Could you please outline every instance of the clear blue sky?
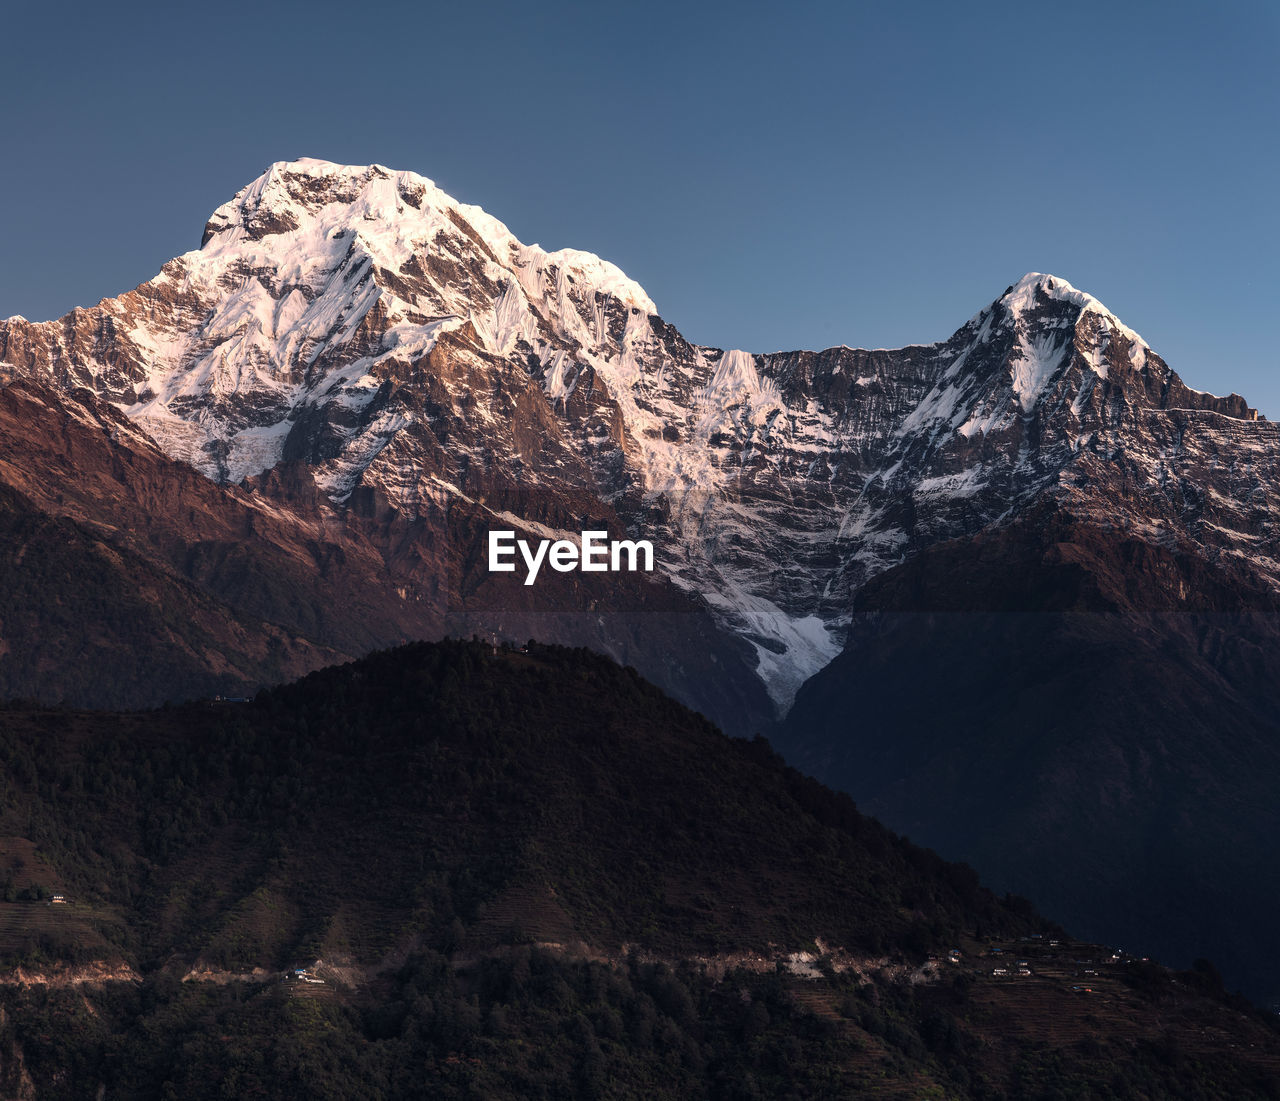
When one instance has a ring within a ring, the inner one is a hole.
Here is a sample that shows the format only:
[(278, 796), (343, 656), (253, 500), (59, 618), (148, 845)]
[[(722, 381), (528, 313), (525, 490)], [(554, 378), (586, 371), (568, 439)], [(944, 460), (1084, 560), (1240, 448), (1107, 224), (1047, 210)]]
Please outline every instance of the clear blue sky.
[(415, 170), (499, 217), (524, 241), (599, 252), (645, 286), (665, 317), (699, 343), (761, 351), (842, 344), (882, 347), (943, 338), (1029, 269), (1053, 272), (1101, 298), (1196, 388), (1237, 392), (1280, 419), (1277, 246), (1280, 242), (1280, 5), (1264, 0), (1199, 3), (617, 3), (299, 3), (115, 5), (12, 5), (0, 16), (3, 153), (0, 157), (0, 316), (52, 317), (149, 279), (166, 259), (197, 245), (206, 216), (273, 160), (307, 156)]

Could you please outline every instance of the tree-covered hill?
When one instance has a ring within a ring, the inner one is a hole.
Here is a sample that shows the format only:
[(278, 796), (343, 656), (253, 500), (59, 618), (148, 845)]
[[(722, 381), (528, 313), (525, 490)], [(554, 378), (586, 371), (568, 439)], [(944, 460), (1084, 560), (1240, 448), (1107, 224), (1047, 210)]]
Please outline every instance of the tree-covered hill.
[[(206, 701), (147, 713), (115, 714), (12, 708), (0, 713), (0, 875), (7, 877), (0, 921), (0, 1064), (7, 1096), (223, 1097), (753, 1097), (892, 1096), (1266, 1096), (1280, 1062), (1280, 1044), (1262, 1016), (1225, 999), (1210, 969), (1182, 976), (1109, 960), (1087, 994), (1073, 988), (1070, 941), (1017, 900), (995, 898), (966, 867), (946, 863), (859, 814), (851, 801), (785, 767), (764, 741), (732, 741), (633, 673), (587, 651), (453, 642), (413, 645), (315, 674), (246, 702)], [(1030, 976), (1007, 983), (991, 976), (995, 948), (1037, 956)], [(1055, 1019), (1068, 1022), (1050, 1048), (1035, 1029)]]

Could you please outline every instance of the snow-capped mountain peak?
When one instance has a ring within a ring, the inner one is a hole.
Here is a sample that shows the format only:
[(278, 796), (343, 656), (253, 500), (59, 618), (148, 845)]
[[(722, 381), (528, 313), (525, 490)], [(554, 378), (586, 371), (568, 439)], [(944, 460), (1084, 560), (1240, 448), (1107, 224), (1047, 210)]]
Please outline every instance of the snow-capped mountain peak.
[(1099, 316), (1109, 329), (1123, 334), (1131, 344), (1149, 352), (1150, 346), (1137, 332), (1127, 326), (1097, 298), (1072, 286), (1068, 281), (1058, 276), (1034, 272), (1026, 274), (997, 301), (1013, 317), (1022, 317), (1035, 310), (1045, 301), (1064, 303), (1078, 308), (1081, 314), (1091, 313)]
[(310, 158), (272, 163), (267, 170), (214, 212), (207, 225), (203, 245), (213, 244), (212, 254), (235, 248), (242, 240), (301, 233), (294, 245), (315, 246), (316, 229), (330, 239), (342, 240), (344, 230), (358, 235), (372, 250), (383, 249), (386, 260), (407, 259), (402, 250), (452, 226), (482, 246), (493, 260), (505, 268), (561, 269), (581, 283), (650, 314), (658, 311), (643, 289), (612, 264), (591, 253), (568, 248), (549, 253), (538, 245), (523, 245), (503, 223), (477, 206), (458, 202), (424, 176), (379, 165), (347, 166)]
[[(590, 349), (609, 339), (604, 301), (645, 319), (656, 310), (648, 295), (616, 266), (589, 253), (568, 249), (552, 253), (520, 242), (502, 223), (477, 207), (462, 204), (416, 173), (308, 159), (274, 163), (208, 219), (201, 248), (176, 258), (152, 281), (101, 306), (119, 335), (109, 358), (90, 351), (67, 364), (77, 384), (87, 385), (118, 403), (171, 453), (219, 480), (236, 482), (278, 464), (303, 409), (330, 408), (329, 421), (361, 422), (389, 372), (427, 354), (444, 334), (457, 333), (480, 351), (552, 367), (573, 347)], [(337, 475), (326, 487), (340, 497), (350, 490), (349, 479)]]

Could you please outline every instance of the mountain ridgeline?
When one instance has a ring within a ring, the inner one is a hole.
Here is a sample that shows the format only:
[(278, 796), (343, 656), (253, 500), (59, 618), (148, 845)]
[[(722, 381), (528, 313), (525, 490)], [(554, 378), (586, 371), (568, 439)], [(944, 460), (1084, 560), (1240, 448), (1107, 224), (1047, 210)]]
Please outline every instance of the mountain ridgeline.
[[(120, 449), (150, 449), (205, 475), (225, 496), (202, 495), (199, 521), (116, 516), (98, 535), (127, 542), (225, 604), (247, 631), (260, 619), (350, 656), (409, 638), (487, 631), (590, 645), (634, 666), (730, 730), (749, 733), (787, 710), (800, 685), (841, 650), (855, 593), (867, 580), (936, 543), (1000, 525), (1041, 500), (1208, 560), (1246, 560), (1271, 588), (1278, 582), (1276, 429), (1235, 396), (1220, 399), (1188, 388), (1144, 341), (1093, 298), (1053, 275), (1027, 275), (941, 343), (874, 352), (848, 348), (764, 355), (693, 345), (663, 320), (642, 288), (593, 254), (525, 245), (485, 211), (458, 202), (417, 174), (307, 160), (276, 164), (212, 215), (199, 249), (176, 257), (138, 288), (52, 322), (0, 321), (0, 373), (24, 380), (32, 400), (51, 406), (104, 402), (133, 426), (110, 428), (92, 464), (117, 462)], [(598, 528), (653, 540), (660, 568), (650, 577), (560, 575), (528, 590), (483, 569), (485, 533), (495, 525), (538, 537)], [(186, 473), (156, 474), (134, 500), (145, 511), (185, 493)], [(79, 519), (87, 493), (46, 484), (37, 507)], [(39, 692), (50, 699), (65, 688), (51, 672)]]

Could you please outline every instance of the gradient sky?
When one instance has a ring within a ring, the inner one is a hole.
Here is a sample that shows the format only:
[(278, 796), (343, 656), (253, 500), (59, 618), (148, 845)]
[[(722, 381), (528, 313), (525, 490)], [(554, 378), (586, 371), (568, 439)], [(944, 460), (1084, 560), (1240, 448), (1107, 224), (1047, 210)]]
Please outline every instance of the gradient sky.
[(167, 258), (197, 246), (207, 215), (275, 160), (306, 156), (419, 171), (460, 200), (483, 205), (525, 242), (593, 250), (644, 285), (664, 316), (695, 342), (760, 351), (845, 344), (874, 347), (942, 339), (1029, 269), (1056, 273), (1098, 297), (1148, 341), (1192, 387), (1243, 394), (1266, 415), (1280, 419), (1277, 246), (1280, 242), (1280, 5), (1267, 0), (1202, 3), (629, 3), (310, 3), (9, 5), (1, 16), (0, 113), (5, 132), (0, 164), (0, 314), (50, 318), (150, 279)]

